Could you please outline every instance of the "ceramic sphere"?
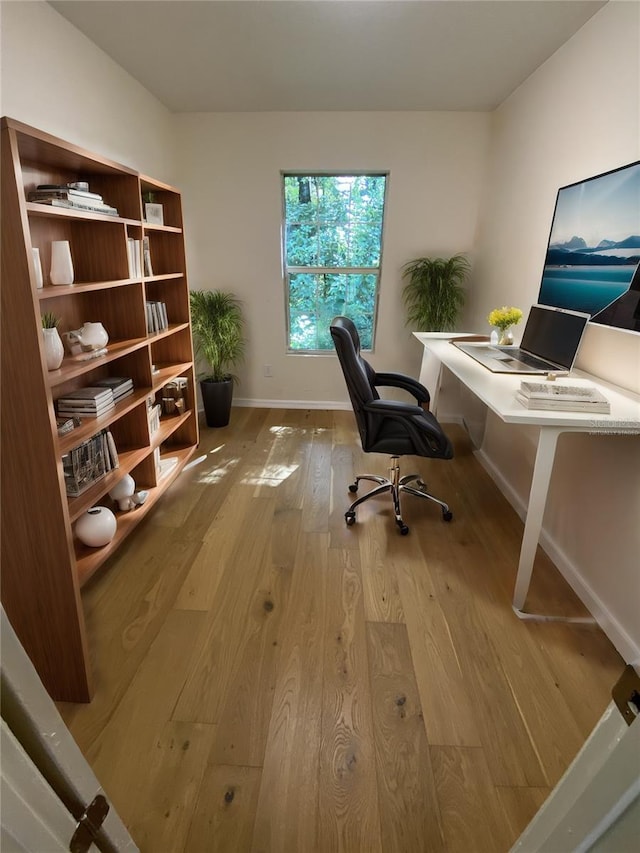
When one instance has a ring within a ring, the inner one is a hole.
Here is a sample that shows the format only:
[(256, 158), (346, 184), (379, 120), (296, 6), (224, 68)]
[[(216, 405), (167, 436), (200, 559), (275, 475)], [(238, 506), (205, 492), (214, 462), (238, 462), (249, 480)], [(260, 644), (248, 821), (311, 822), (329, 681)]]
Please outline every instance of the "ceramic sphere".
[(84, 544), (91, 547), (99, 547), (108, 544), (114, 537), (117, 527), (116, 517), (111, 510), (105, 507), (98, 506), (90, 509), (79, 518), (75, 526), (75, 532), (78, 539)]

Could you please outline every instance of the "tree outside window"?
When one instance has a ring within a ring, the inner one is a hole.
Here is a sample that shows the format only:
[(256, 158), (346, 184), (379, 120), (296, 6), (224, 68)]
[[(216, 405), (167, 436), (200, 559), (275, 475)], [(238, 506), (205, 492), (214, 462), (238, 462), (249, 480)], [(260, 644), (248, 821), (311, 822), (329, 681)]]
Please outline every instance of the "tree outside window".
[(373, 345), (381, 261), (382, 228), (387, 175), (381, 174), (288, 174), (283, 175), (284, 191), (284, 247), (288, 326), (288, 346), (291, 351), (321, 352), (334, 349), (329, 330), (330, 321), (337, 315), (350, 316), (358, 329), (363, 349), (372, 349)]

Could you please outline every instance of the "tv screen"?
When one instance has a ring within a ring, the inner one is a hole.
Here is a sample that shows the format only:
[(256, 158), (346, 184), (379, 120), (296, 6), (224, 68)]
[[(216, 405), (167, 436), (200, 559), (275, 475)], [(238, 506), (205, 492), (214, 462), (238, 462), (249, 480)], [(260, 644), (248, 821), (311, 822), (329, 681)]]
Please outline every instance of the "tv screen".
[(640, 264), (640, 161), (620, 168), (559, 189), (556, 201), (538, 301), (538, 303), (590, 313), (592, 322), (640, 332), (640, 277), (637, 272)]

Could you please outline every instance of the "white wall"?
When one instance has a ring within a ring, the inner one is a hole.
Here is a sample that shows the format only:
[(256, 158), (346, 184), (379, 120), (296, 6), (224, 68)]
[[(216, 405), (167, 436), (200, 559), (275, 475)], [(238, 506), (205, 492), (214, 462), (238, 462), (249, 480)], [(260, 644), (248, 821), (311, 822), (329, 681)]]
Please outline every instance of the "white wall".
[[(637, 159), (640, 153), (640, 5), (636, 3), (609, 3), (535, 73), (496, 111), (476, 255), (476, 266), (469, 315), (475, 328), (486, 328), (486, 315), (493, 306), (515, 304), (526, 310), (536, 301), (557, 188)], [(561, 438), (545, 524), (548, 545), (560, 565), (597, 614), (627, 659), (640, 655), (640, 571), (640, 437), (570, 436)], [(596, 326), (589, 326), (577, 365), (615, 383), (640, 391), (640, 335)], [(525, 505), (533, 464), (535, 434), (490, 420), (484, 446), (487, 462), (499, 476), (506, 476), (505, 489), (520, 506)]]
[(101, 50), (47, 4), (39, 2), (2, 2), (0, 6), (1, 52), (0, 113), (41, 129), (166, 182), (173, 182), (173, 150), (171, 146), (171, 113), (145, 89)]
[[(488, 149), (489, 115), (472, 113), (267, 113), (187, 114), (175, 116), (178, 149), (189, 154), (181, 158), (177, 181), (183, 192), (191, 288), (220, 288), (234, 291), (244, 302), (247, 324), (248, 349), (237, 397), (258, 401), (333, 402), (349, 399), (334, 355), (315, 356), (286, 354), (285, 308), (281, 256), (282, 170), (384, 170), (390, 173), (384, 235), (384, 252), (374, 365), (418, 374), (421, 350), (404, 324), (405, 315), (401, 297), (401, 265), (420, 255), (471, 251), (475, 238), (479, 198)], [(273, 378), (263, 378), (263, 365), (272, 365)]]

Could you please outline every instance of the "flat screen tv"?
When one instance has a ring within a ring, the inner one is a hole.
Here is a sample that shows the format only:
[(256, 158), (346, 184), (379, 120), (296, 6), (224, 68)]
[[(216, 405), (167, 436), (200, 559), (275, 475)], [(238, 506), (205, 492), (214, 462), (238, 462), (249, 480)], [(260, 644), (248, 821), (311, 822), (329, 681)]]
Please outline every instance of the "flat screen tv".
[(559, 189), (556, 201), (538, 301), (542, 304), (590, 313), (592, 322), (640, 333), (640, 161)]

